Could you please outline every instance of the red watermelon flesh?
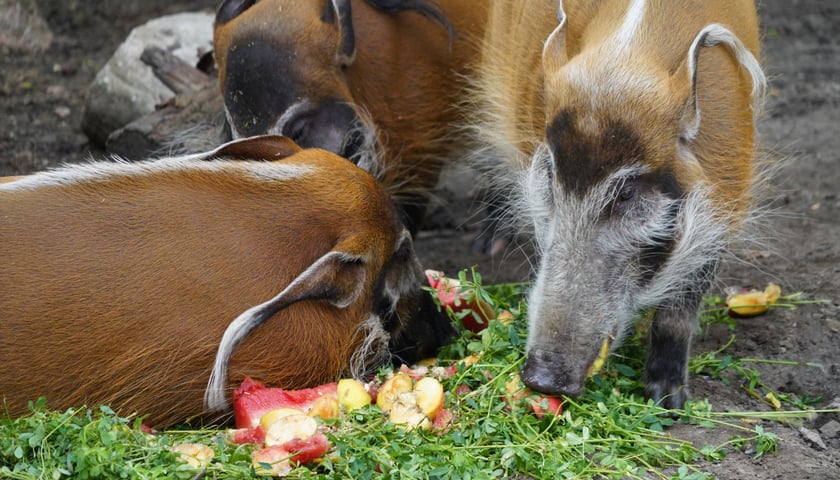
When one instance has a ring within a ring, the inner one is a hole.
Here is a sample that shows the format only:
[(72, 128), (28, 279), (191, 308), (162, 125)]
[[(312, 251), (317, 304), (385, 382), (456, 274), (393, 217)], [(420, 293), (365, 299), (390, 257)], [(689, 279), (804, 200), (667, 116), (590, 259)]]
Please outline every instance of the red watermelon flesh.
[(489, 321), (497, 316), (492, 306), (476, 296), (468, 299), (465, 297), (471, 297), (470, 292), (461, 292), (461, 285), (459, 279), (446, 277), (443, 272), (434, 270), (425, 270), (427, 281), (434, 290), (442, 307), (451, 309), (455, 313), (467, 311), (471, 312), (461, 318), (462, 325), (468, 330), (477, 333), (487, 328)]
[(291, 390), (285, 390), (278, 388), (268, 388), (262, 383), (247, 377), (233, 394), (233, 405), (236, 428), (253, 428), (258, 426), (261, 417), (269, 411), (280, 408), (295, 408), (306, 412), (317, 399), (326, 394), (337, 394), (337, 383), (330, 383), (307, 389)]
[(252, 428), (241, 428), (230, 430), (229, 438), (236, 444), (249, 444), (262, 445), (265, 440), (265, 430), (260, 424), (256, 427)]
[(291, 464), (305, 464), (321, 458), (326, 454), (330, 447), (329, 441), (325, 435), (317, 432), (316, 434), (306, 439), (294, 439), (283, 444), (282, 448), (293, 454), (290, 460)]

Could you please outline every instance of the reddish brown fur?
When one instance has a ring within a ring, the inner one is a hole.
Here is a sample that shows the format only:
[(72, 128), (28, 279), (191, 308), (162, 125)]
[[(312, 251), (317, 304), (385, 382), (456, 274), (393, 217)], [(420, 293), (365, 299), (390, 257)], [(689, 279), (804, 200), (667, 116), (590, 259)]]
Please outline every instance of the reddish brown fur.
[[(121, 414), (150, 414), (147, 423), (160, 427), (204, 413), (202, 399), (219, 340), (230, 322), (248, 308), (272, 298), (297, 275), (332, 248), (363, 256), (368, 273), (363, 291), (370, 292), (402, 229), (386, 193), (369, 175), (339, 157), (316, 150), (305, 150), (281, 162), (316, 167), (316, 173), (290, 180), (255, 179), (237, 169), (247, 160), (215, 160), (220, 171), (156, 171), (94, 178), (63, 186), (0, 190), (0, 262), (0, 310), (4, 311), (0, 334), (0, 391), (12, 416), (25, 413), (27, 401), (44, 394), (53, 409), (108, 403)], [(371, 315), (370, 295), (364, 295), (355, 303), (342, 310), (323, 302), (306, 301), (290, 305), (248, 336), (234, 353), (227, 380), (231, 389), (248, 374), (279, 387), (300, 388), (335, 380), (347, 370), (349, 358), (361, 340), (356, 327)]]
[[(457, 32), (453, 39), (440, 24), (413, 12), (390, 14), (377, 10), (364, 1), (353, 1), (352, 8), (357, 47), (355, 61), (343, 71), (328, 63), (334, 58), (338, 40), (336, 28), (319, 20), (325, 0), (262, 0), (239, 16), (215, 29), (214, 44), (220, 79), (225, 78), (227, 52), (236, 45), (236, 37), (246, 32), (261, 31), (261, 38), (280, 38), (293, 27), (303, 32), (294, 40), (298, 48), (297, 62), (313, 62), (307, 69), (306, 82), (313, 99), (337, 95), (365, 109), (375, 123), (384, 156), (380, 172), (375, 172), (398, 201), (424, 195), (435, 186), (440, 170), (463, 144), (460, 133), (453, 127), (462, 123), (461, 110), (455, 107), (463, 98), (464, 77), (476, 56), (489, 2), (469, 0), (443, 0), (436, 2)], [(333, 39), (324, 45), (324, 38)]]

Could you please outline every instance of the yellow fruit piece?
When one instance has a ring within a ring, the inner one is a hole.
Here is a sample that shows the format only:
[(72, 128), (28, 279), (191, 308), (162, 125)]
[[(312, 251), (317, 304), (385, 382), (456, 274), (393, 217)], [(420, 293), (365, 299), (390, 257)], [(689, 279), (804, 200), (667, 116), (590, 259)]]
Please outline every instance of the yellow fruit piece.
[(271, 410), (262, 415), (260, 419), (260, 425), (267, 430), (269, 426), (275, 423), (282, 418), (291, 415), (303, 415), (306, 413), (302, 410), (291, 408), (280, 408)]
[(204, 468), (209, 465), (214, 455), (214, 450), (210, 447), (202, 444), (192, 443), (183, 443), (172, 446), (171, 448), (172, 451), (179, 454), (179, 459), (183, 462), (187, 463), (191, 468)]
[(513, 394), (519, 391), (525, 389), (518, 373), (510, 373), (509, 380), (505, 384), (505, 392), (508, 394)]
[(265, 446), (281, 446), (294, 439), (307, 439), (317, 433), (318, 425), (315, 419), (304, 413), (282, 416), (265, 428)]
[(769, 310), (770, 305), (775, 303), (779, 298), (781, 294), (781, 290), (778, 285), (771, 283), (762, 291), (753, 290), (748, 292), (732, 294), (728, 296), (726, 301), (729, 311), (737, 315), (746, 317), (759, 315), (764, 313)]
[(347, 412), (363, 407), (371, 403), (371, 397), (361, 382), (355, 379), (340, 379), (337, 385), (337, 399), (342, 409)]
[(498, 314), (497, 320), (504, 325), (508, 326), (514, 321), (515, 317), (511, 312), (507, 310), (503, 310)]
[(609, 354), (610, 345), (609, 342), (609, 337), (604, 339), (604, 340), (600, 348), (599, 353), (595, 360), (589, 368), (587, 372), (587, 377), (590, 377), (598, 373), (603, 367)]
[(391, 409), (399, 394), (410, 392), (413, 388), (413, 380), (406, 374), (399, 373), (384, 382), (377, 392), (377, 397), (376, 404), (383, 412), (388, 413)]
[(307, 413), (312, 417), (320, 417), (324, 419), (331, 419), (338, 418), (340, 414), (340, 407), (338, 399), (335, 395), (327, 394), (317, 399), (312, 405)]
[(767, 287), (765, 288), (764, 292), (766, 299), (769, 304), (773, 304), (777, 302), (777, 301), (781, 295), (781, 287), (773, 283), (769, 283)]
[(440, 382), (432, 377), (424, 377), (415, 384), (413, 391), (415, 395), (416, 403), (423, 414), (430, 418), (434, 418), (443, 406), (444, 400), (444, 391)]
[(389, 415), (389, 420), (393, 423), (400, 427), (407, 428), (418, 428), (429, 429), (432, 423), (428, 416), (419, 408), (415, 392), (405, 392), (399, 394), (393, 403)]
[(773, 392), (768, 392), (765, 396), (765, 398), (772, 407), (777, 410), (781, 409), (781, 403), (779, 399), (775, 396)]
[(418, 366), (432, 367), (436, 365), (438, 360), (436, 357), (431, 357), (429, 358), (423, 359), (417, 362), (415, 365)]
[(475, 364), (479, 361), (480, 358), (480, 354), (472, 354), (460, 360), (460, 363), (463, 363), (466, 368)]

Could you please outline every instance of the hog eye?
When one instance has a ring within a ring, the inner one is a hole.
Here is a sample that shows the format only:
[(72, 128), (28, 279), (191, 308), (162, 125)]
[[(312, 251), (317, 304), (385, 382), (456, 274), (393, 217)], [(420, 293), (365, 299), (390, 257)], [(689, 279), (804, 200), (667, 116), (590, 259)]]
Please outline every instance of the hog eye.
[(641, 189), (637, 181), (631, 180), (627, 180), (619, 189), (614, 198), (611, 210), (613, 214), (621, 214), (631, 207), (634, 202), (640, 194)]

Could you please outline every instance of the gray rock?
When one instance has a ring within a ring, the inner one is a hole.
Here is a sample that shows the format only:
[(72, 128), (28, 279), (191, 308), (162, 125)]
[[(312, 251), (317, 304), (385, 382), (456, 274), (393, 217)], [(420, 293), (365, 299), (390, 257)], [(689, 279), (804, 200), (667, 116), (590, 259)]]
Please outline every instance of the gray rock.
[(36, 53), (44, 51), (49, 48), (53, 39), (53, 35), (46, 22), (39, 12), (35, 0), (0, 0), (0, 49), (7, 49), (13, 52), (26, 53)]
[(87, 91), (82, 121), (82, 127), (92, 142), (103, 146), (110, 133), (155, 110), (155, 106), (172, 98), (175, 94), (156, 77), (150, 68), (139, 59), (145, 47), (155, 46), (169, 51), (186, 62), (195, 65), (202, 54), (212, 49), (212, 34), (213, 14), (209, 12), (190, 12), (160, 17), (134, 29), (98, 74)]
[(807, 428), (803, 427), (799, 427), (798, 431), (803, 438), (813, 447), (819, 450), (826, 450), (827, 447), (820, 435), (816, 432)]
[(822, 436), (829, 439), (840, 438), (840, 422), (835, 420), (831, 420), (818, 429)]

